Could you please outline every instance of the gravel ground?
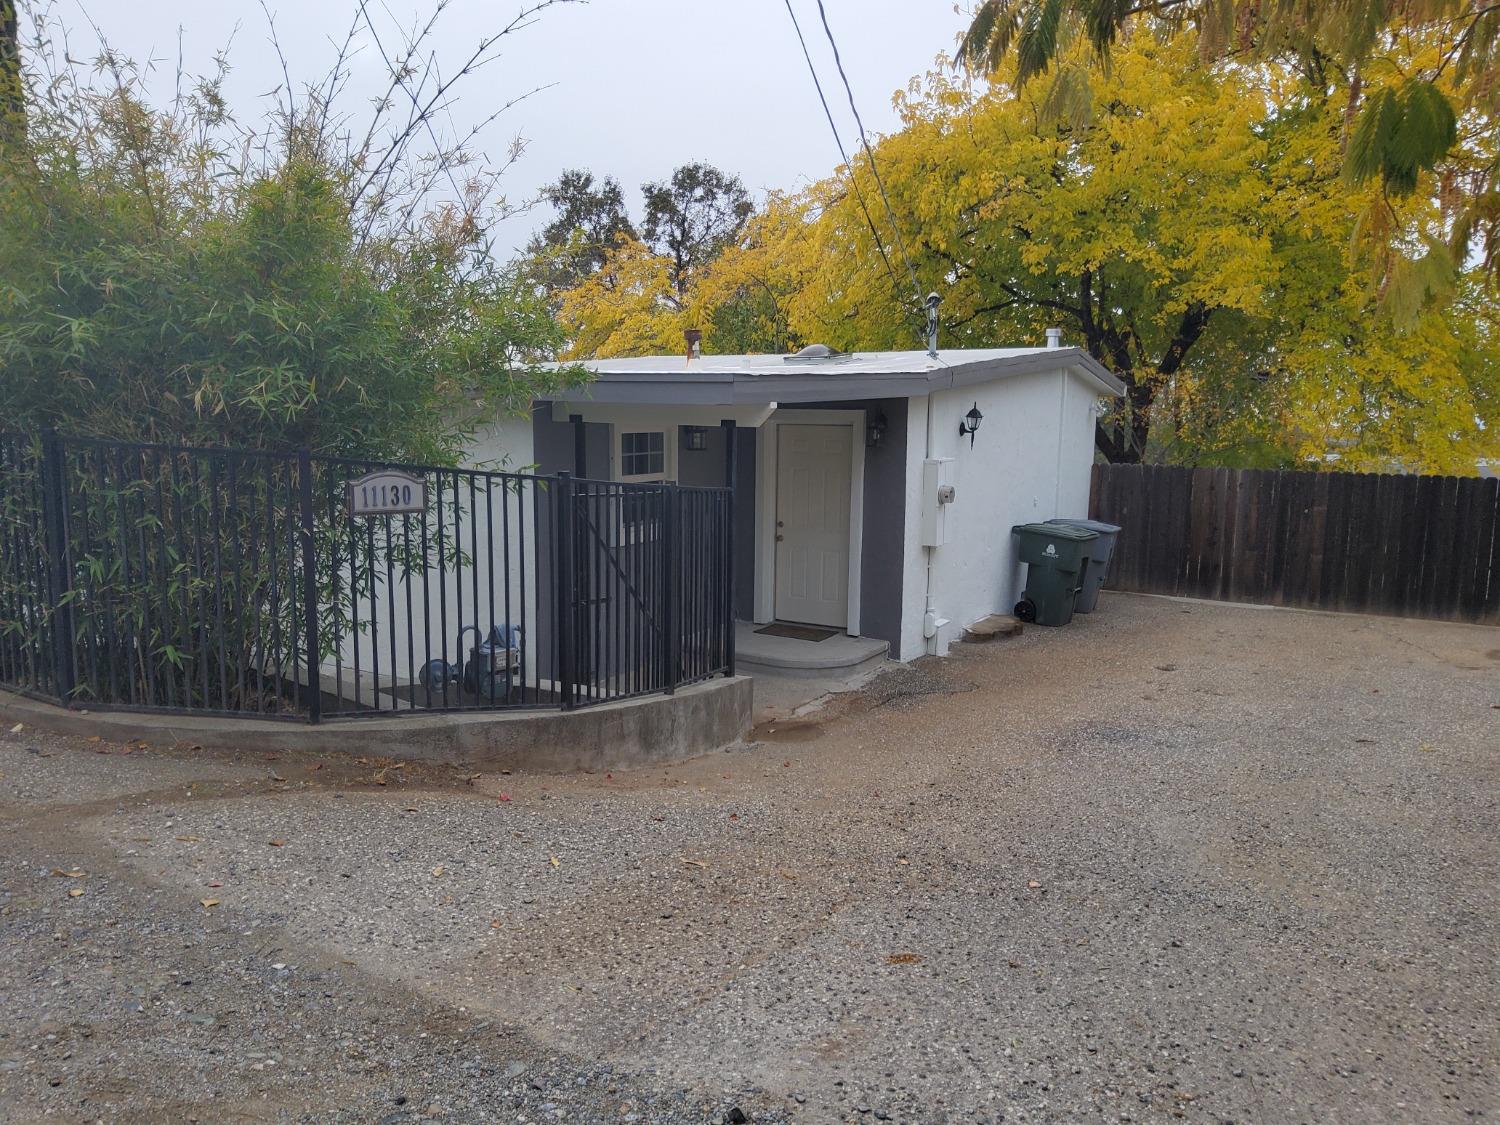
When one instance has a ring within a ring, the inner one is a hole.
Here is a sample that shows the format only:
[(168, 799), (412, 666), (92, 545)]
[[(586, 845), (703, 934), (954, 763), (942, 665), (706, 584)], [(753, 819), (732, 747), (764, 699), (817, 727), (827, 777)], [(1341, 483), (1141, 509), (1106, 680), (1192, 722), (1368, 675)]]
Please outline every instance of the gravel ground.
[(1100, 614), (893, 671), (813, 717), (764, 725), (752, 748), (651, 771), (588, 776), (480, 775), (333, 757), (216, 755), (0, 733), (0, 1008), (19, 1015), (0, 1026), (0, 1118), (86, 1120), (836, 1121), (1447, 1122), (1500, 1114), (1500, 801), (1500, 630), (1106, 595)]

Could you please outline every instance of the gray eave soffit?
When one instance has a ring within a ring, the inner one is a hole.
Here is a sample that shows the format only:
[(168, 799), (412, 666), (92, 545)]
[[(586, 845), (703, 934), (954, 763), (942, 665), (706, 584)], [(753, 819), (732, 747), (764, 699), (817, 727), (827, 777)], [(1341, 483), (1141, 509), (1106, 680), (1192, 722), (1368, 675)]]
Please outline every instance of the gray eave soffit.
[(947, 364), (922, 372), (827, 372), (790, 369), (784, 374), (754, 374), (718, 371), (693, 371), (690, 366), (671, 372), (600, 372), (587, 386), (545, 397), (542, 401), (558, 400), (617, 404), (710, 405), (816, 402), (923, 396), (938, 391), (982, 384), (1003, 378), (1066, 369), (1093, 385), (1100, 395), (1121, 396), (1126, 388), (1116, 377), (1081, 348), (1042, 349), (1019, 356)]

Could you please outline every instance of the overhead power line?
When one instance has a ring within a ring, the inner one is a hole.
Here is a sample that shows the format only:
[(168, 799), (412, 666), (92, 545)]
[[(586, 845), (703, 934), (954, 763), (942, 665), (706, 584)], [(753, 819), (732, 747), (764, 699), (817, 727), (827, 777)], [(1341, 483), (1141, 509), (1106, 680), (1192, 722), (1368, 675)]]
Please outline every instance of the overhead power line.
[[(890, 279), (896, 296), (899, 302), (902, 287), (887, 253), (877, 226), (866, 203), (858, 182), (854, 166), (850, 160), (829, 106), (794, 9), (790, 0), (785, 0), (785, 5), (792, 22), (807, 65), (815, 86), (823, 110), (843, 162), (850, 170), (850, 180), (857, 202), (870, 230), (874, 244)], [(912, 271), (912, 277), (919, 307), (922, 299), (919, 286)], [(897, 228), (896, 233), (899, 243), (901, 234)], [(827, 25), (825, 17), (824, 25), (826, 31)], [(906, 254), (903, 245), (901, 253)], [(887, 201), (887, 211), (891, 210)], [(820, 0), (819, 7), (821, 12), (822, 5)], [(862, 124), (860, 130), (863, 137)], [(909, 259), (907, 264), (910, 271)]]
[(895, 236), (897, 244), (911, 280), (918, 305), (922, 305), (923, 299), (920, 286), (886, 190), (879, 173), (875, 155), (870, 144), (853, 96), (852, 88), (842, 63), (839, 49), (829, 24), (823, 0), (816, 0), (821, 22), (833, 53), (836, 66), (845, 90), (851, 112), (855, 120), (862, 144)]

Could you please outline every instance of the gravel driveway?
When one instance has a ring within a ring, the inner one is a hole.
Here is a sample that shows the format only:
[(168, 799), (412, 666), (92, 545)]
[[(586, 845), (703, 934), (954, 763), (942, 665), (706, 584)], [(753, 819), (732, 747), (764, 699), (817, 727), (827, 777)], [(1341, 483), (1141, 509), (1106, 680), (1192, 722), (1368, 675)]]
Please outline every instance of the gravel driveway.
[(703, 1122), (960, 1121), (1446, 1122), (1500, 1115), (1500, 630), (1106, 595), (1099, 614), (892, 672), (810, 720), (760, 729), (755, 746), (666, 769), (570, 777), (465, 773), (330, 756), (224, 755), (0, 732), (0, 1119)]

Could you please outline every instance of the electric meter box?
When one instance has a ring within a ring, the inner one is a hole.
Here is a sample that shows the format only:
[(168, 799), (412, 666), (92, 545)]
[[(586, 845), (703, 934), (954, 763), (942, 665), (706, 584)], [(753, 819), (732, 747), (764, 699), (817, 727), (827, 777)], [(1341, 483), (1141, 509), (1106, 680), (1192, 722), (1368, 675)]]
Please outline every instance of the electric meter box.
[(923, 463), (923, 475), (920, 528), (922, 545), (928, 547), (941, 546), (946, 540), (946, 526), (947, 510), (956, 498), (956, 487), (954, 483), (954, 472), (955, 462), (954, 458), (926, 458)]

